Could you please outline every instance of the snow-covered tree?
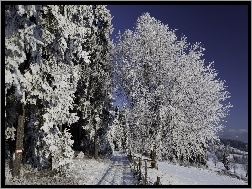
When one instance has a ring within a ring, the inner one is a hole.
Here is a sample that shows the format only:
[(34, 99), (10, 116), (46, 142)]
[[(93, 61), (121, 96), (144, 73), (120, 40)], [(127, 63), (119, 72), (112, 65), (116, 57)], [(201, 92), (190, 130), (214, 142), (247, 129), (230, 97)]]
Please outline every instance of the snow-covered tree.
[(185, 37), (178, 39), (174, 30), (170, 30), (168, 26), (163, 24), (146, 13), (138, 18), (134, 31), (126, 30), (123, 34), (119, 34), (119, 39), (116, 47), (115, 58), (116, 65), (115, 70), (115, 77), (118, 84), (116, 89), (124, 93), (129, 104), (131, 119), (129, 119), (129, 124), (132, 129), (132, 141), (136, 148), (144, 148), (140, 141), (145, 135), (147, 139), (145, 143), (149, 152), (152, 146), (156, 146), (157, 154), (159, 158), (174, 158), (184, 161), (190, 161), (204, 162), (207, 144), (208, 141), (218, 139), (217, 132), (223, 128), (221, 123), (228, 114), (229, 109), (231, 105), (225, 103), (225, 100), (230, 97), (222, 80), (216, 79), (217, 73), (212, 64), (207, 63), (202, 59), (204, 48), (198, 43), (190, 45)]
[(121, 132), (122, 138), (121, 136), (122, 149), (125, 150), (129, 147), (129, 128), (127, 120), (127, 110), (125, 104), (120, 111), (120, 115), (119, 119), (121, 126)]
[[(78, 6), (74, 8), (66, 8), (70, 11), (76, 12), (77, 16), (74, 16), (76, 20), (83, 20), (83, 23), (88, 31), (86, 42), (81, 47), (88, 52), (90, 57), (90, 63), (87, 65), (83, 65), (80, 73), (81, 77), (77, 87), (76, 98), (76, 110), (80, 118), (78, 123), (78, 127), (82, 127), (85, 131), (88, 141), (85, 142), (87, 147), (91, 146), (95, 148), (84, 149), (84, 152), (91, 153), (97, 159), (100, 151), (101, 153), (100, 143), (109, 143), (106, 139), (106, 134), (111, 115), (108, 113), (112, 107), (111, 103), (112, 99), (111, 93), (112, 89), (110, 80), (112, 63), (111, 59), (110, 50), (112, 47), (112, 43), (109, 37), (112, 31), (111, 16), (109, 12), (106, 8), (106, 6), (100, 5), (89, 5), (85, 6)], [(79, 12), (83, 13), (84, 17), (80, 18)], [(107, 149), (104, 145), (101, 149)]]
[(111, 144), (112, 149), (126, 150), (126, 148), (129, 148), (129, 135), (130, 133), (127, 120), (126, 113), (127, 110), (125, 106), (120, 109), (119, 106), (116, 106), (114, 112), (113, 121), (109, 127), (109, 132), (108, 130), (107, 136), (110, 146)]
[(223, 153), (223, 157), (222, 162), (224, 166), (226, 169), (226, 170), (230, 170), (230, 161), (226, 153)]
[[(63, 138), (60, 140), (71, 140), (66, 133), (62, 135), (63, 131), (62, 126), (71, 124), (78, 120), (77, 114), (72, 112), (74, 100), (74, 96), (79, 78), (80, 65), (76, 65), (76, 61), (81, 60), (88, 65), (89, 61), (87, 52), (78, 47), (80, 43), (84, 42), (86, 37), (86, 28), (75, 23), (61, 12), (60, 6), (19, 5), (5, 6), (5, 14), (6, 22), (5, 33), (6, 47), (5, 56), (6, 71), (5, 78), (5, 86), (6, 95), (13, 85), (15, 91), (14, 94), (18, 102), (22, 103), (26, 110), (34, 110), (25, 114), (25, 124), (29, 123), (30, 133), (26, 133), (26, 137), (45, 145), (37, 145), (42, 147), (42, 151), (39, 147), (34, 147), (33, 152), (37, 150), (36, 154), (40, 157), (44, 156), (43, 151), (49, 150), (53, 156), (54, 151), (50, 150), (51, 139), (56, 135)], [(55, 126), (60, 126), (56, 133), (50, 132)], [(35, 137), (41, 137), (41, 134), (47, 136), (41, 140)], [(62, 149), (61, 145), (55, 148)], [(68, 146), (73, 145), (68, 141)], [(62, 152), (62, 156), (64, 156), (63, 150)]]
[[(21, 6), (7, 5), (5, 7), (5, 97), (7, 94), (14, 95), (13, 100), (10, 105), (16, 105), (16, 114), (8, 115), (7, 117), (8, 122), (14, 123), (16, 127), (17, 133), (16, 142), (16, 154), (14, 164), (14, 176), (18, 176), (20, 170), (21, 154), (17, 152), (22, 152), (23, 145), (24, 127), (24, 123), (25, 109), (24, 107), (27, 103), (27, 95), (31, 90), (31, 81), (25, 77), (25, 72), (29, 64), (29, 59), (31, 56), (31, 54), (36, 57), (37, 53), (35, 53), (37, 47), (44, 44), (32, 34), (33, 31), (36, 35), (38, 29), (33, 23), (31, 18), (36, 11), (37, 6), (26, 7), (28, 12), (23, 16), (24, 11)], [(5, 103), (11, 102), (6, 100), (5, 100)], [(12, 122), (8, 117), (11, 116)]]
[(108, 137), (109, 142), (112, 147), (113, 151), (116, 148), (121, 147), (121, 133), (120, 128), (119, 115), (120, 111), (118, 106), (115, 107), (115, 108), (113, 121), (109, 128)]

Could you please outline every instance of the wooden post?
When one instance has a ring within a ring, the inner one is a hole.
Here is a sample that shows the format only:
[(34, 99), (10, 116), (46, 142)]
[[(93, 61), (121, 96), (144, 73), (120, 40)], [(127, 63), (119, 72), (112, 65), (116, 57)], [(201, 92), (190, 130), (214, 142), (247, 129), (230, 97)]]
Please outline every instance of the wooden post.
[(139, 160), (139, 180), (141, 180), (141, 158), (139, 157), (138, 156)]
[(97, 160), (98, 160), (98, 136), (96, 126), (95, 124), (94, 129), (95, 133), (94, 134), (94, 159)]
[(147, 160), (145, 160), (145, 185), (147, 185)]
[(161, 185), (160, 181), (160, 177), (157, 176), (157, 180), (156, 185)]
[(133, 158), (133, 162), (134, 170), (134, 172), (136, 168), (135, 167), (135, 160)]
[(17, 128), (16, 145), (15, 157), (14, 161), (13, 172), (13, 176), (16, 177), (20, 177), (21, 162), (22, 156), (23, 145), (24, 129), (24, 122), (25, 112), (24, 105), (25, 104), (21, 103), (19, 109), (18, 124)]
[(50, 173), (52, 171), (52, 167), (53, 161), (52, 163), (52, 158), (51, 153), (48, 158), (48, 162), (49, 164), (47, 168), (47, 169)]
[(131, 163), (132, 161), (132, 157), (131, 152), (132, 151), (128, 150), (128, 158)]
[(152, 158), (151, 166), (152, 168), (156, 168), (156, 153), (154, 149), (152, 152), (151, 150), (151, 160)]

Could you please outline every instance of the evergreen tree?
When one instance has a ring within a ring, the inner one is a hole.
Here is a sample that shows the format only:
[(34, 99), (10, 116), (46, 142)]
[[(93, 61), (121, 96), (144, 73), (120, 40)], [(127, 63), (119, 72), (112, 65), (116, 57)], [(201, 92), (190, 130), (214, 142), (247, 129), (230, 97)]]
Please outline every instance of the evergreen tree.
[[(109, 122), (111, 116), (109, 112), (112, 107), (111, 103), (112, 99), (111, 92), (111, 83), (110, 79), (111, 75), (111, 68), (112, 64), (110, 56), (110, 50), (112, 47), (112, 43), (109, 38), (112, 31), (111, 16), (105, 6), (101, 5), (89, 5), (77, 9), (85, 12), (85, 26), (89, 32), (86, 40), (82, 47), (89, 53), (90, 59), (90, 63), (82, 68), (81, 78), (78, 84), (78, 89), (75, 95), (76, 95), (77, 113), (80, 118), (78, 124), (81, 127), (85, 130), (86, 138), (89, 140), (85, 142), (87, 148), (83, 152), (91, 153), (97, 160), (99, 154), (100, 142), (108, 144), (108, 142), (105, 138)], [(102, 149), (106, 149), (106, 147), (102, 147)], [(84, 112), (85, 109), (88, 112)], [(89, 145), (92, 148), (88, 148)]]
[(230, 162), (226, 153), (224, 153), (223, 156), (222, 163), (223, 163), (225, 168), (227, 169), (225, 170), (230, 170)]
[[(6, 47), (5, 57), (6, 61), (5, 88), (6, 94), (15, 95), (17, 101), (21, 106), (22, 112), (18, 126), (16, 145), (17, 148), (23, 148), (23, 123), (28, 126), (25, 132), (25, 154), (28, 159), (35, 159), (30, 156), (34, 155), (38, 156), (37, 160), (43, 163), (42, 159), (50, 157), (55, 158), (62, 158), (59, 160), (55, 160), (55, 164), (64, 165), (64, 158), (71, 158), (72, 154), (68, 149), (72, 144), (69, 135), (64, 131), (62, 127), (77, 121), (78, 119), (75, 113), (70, 112), (73, 107), (74, 94), (79, 78), (79, 65), (75, 65), (74, 62), (76, 57), (84, 61), (88, 63), (88, 57), (86, 52), (73, 46), (80, 43), (78, 42), (71, 44), (71, 39), (83, 41), (86, 36), (86, 32), (85, 28), (75, 24), (65, 16), (62, 15), (58, 6), (20, 5), (5, 6), (5, 14), (6, 22), (5, 33)], [(52, 139), (56, 136), (60, 136), (59, 140), (56, 145)], [(29, 147), (27, 142), (33, 140), (38, 142)], [(67, 141), (66, 146), (62, 147), (60, 141)], [(19, 162), (22, 157), (18, 154)], [(17, 176), (18, 172), (14, 171)], [(77, 54), (75, 57), (71, 55)], [(19, 167), (20, 163), (16, 163)]]

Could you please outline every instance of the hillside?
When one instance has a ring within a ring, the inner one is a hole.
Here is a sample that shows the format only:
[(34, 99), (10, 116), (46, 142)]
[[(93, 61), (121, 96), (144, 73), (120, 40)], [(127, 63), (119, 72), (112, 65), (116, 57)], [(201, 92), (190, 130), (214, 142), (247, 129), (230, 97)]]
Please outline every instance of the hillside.
[(231, 147), (239, 149), (239, 150), (248, 152), (248, 150), (247, 145), (249, 144), (242, 141), (230, 139), (220, 139), (221, 143), (225, 145), (225, 146), (229, 144)]

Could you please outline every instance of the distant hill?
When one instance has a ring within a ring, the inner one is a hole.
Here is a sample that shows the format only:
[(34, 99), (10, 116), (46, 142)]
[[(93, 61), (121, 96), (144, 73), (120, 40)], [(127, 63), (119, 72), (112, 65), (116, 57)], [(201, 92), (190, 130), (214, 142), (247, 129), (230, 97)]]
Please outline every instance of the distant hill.
[(242, 141), (230, 139), (220, 139), (220, 142), (226, 146), (228, 143), (231, 147), (236, 148), (240, 150), (248, 152), (246, 151), (248, 151), (246, 145), (249, 144)]
[(224, 130), (223, 131), (219, 133), (219, 137), (223, 139), (229, 139), (242, 141), (248, 143), (249, 139), (248, 140), (249, 135), (248, 132), (240, 132), (234, 129), (232, 130), (231, 128), (230, 130), (226, 129)]

